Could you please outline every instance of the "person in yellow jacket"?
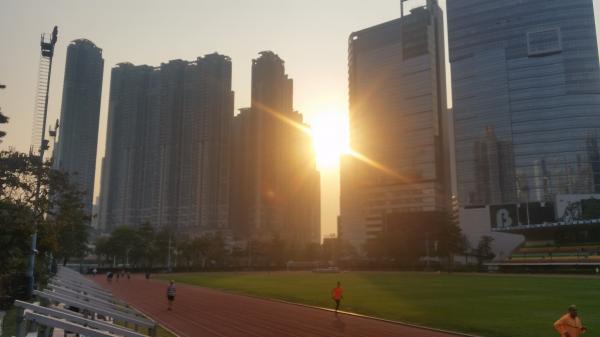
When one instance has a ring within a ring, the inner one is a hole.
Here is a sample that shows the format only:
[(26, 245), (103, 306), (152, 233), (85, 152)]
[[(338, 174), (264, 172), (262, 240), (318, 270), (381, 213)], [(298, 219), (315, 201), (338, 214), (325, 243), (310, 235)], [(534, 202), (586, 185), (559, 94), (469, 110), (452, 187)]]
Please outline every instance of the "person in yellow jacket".
[(578, 337), (582, 334), (586, 332), (587, 330), (582, 324), (581, 320), (578, 316), (577, 308), (574, 304), (568, 307), (568, 312), (553, 324), (555, 329), (559, 333), (561, 337)]

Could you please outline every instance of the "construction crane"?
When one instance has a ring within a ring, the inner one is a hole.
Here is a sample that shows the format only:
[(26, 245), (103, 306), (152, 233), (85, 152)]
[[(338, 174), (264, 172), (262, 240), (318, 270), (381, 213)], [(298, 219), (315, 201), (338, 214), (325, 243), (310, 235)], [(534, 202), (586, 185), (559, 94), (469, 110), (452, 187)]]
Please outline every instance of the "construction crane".
[[(48, 148), (48, 141), (45, 137), (48, 105), (48, 100), (53, 56), (58, 34), (58, 28), (55, 26), (48, 42), (44, 33), (42, 34), (40, 43), (41, 49), (38, 74), (38, 82), (35, 99), (33, 118), (31, 152), (32, 154), (39, 153), (39, 158), (40, 172), (37, 179), (35, 199), (39, 199), (41, 186), (41, 175), (43, 164), (44, 153)], [(35, 256), (37, 252), (37, 222), (31, 238), (31, 249), (28, 258), (28, 265), (26, 273), (27, 283), (27, 297), (32, 297), (34, 286), (34, 278)], [(42, 216), (40, 210), (36, 210), (38, 221)]]

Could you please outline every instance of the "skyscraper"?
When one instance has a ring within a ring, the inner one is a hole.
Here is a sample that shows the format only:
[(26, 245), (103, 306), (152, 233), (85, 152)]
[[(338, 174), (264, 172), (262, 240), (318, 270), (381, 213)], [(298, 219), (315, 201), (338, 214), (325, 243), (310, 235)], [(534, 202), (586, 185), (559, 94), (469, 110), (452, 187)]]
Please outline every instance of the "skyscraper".
[(106, 143), (106, 152), (102, 164), (100, 218), (100, 227), (107, 232), (120, 225), (136, 225), (146, 221), (154, 224), (158, 224), (159, 200), (158, 192), (159, 174), (159, 149), (160, 85), (159, 70), (149, 66), (135, 66), (129, 63), (122, 63), (112, 68)]
[(342, 239), (361, 249), (366, 240), (374, 238), (382, 231), (386, 214), (408, 212), (437, 211), (445, 209), (449, 204), (449, 155), (447, 137), (447, 118), (443, 35), (443, 14), (434, 1), (428, 1), (427, 6), (413, 9), (409, 15), (353, 33), (349, 36), (349, 68), (350, 146), (358, 155), (346, 155), (341, 162), (340, 225)]
[(293, 82), (285, 73), (284, 62), (277, 54), (268, 51), (260, 53), (260, 57), (252, 61), (252, 107), (241, 111), (234, 121), (234, 155), (232, 159), (233, 177), (231, 210), (232, 228), (240, 237), (264, 240), (277, 236), (300, 248), (309, 243), (320, 242), (320, 179), (316, 167), (307, 125), (303, 123), (302, 115), (293, 110)]
[[(452, 69), (453, 103), (455, 126), (458, 196), (462, 206), (525, 202), (552, 202), (557, 194), (596, 193), (600, 191), (598, 149), (593, 145), (600, 129), (600, 72), (593, 0), (556, 1), (538, 0), (508, 1), (470, 0), (466, 1), (447, 1), (450, 61)], [(484, 143), (487, 147), (488, 159), (482, 157)], [(498, 174), (489, 174), (493, 168)]]
[(233, 93), (231, 89), (231, 60), (227, 57), (216, 53), (198, 58), (194, 63), (175, 59), (156, 68), (122, 63), (113, 69), (105, 166), (102, 179), (102, 224), (109, 229), (119, 225), (135, 225), (145, 222), (161, 227), (176, 228), (178, 232), (192, 235), (227, 230), (229, 211), (230, 129), (233, 116)]
[(79, 39), (70, 43), (67, 50), (59, 133), (54, 167), (69, 174), (71, 182), (75, 183), (83, 193), (83, 204), (87, 213), (91, 215), (92, 211), (99, 121), (100, 105), (102, 86), (104, 61), (102, 57), (102, 50), (89, 40)]

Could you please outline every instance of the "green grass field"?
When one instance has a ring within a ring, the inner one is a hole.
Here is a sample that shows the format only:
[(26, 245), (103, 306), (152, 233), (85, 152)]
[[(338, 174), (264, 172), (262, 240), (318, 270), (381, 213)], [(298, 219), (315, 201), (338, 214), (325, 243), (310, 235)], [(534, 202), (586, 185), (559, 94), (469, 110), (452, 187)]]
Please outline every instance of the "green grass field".
[(271, 298), (331, 308), (332, 303), (329, 294), (338, 279), (345, 290), (342, 310), (439, 328), (447, 329), (491, 337), (543, 337), (558, 336), (552, 327), (553, 322), (561, 316), (570, 304), (577, 304), (584, 323), (589, 329), (587, 336), (600, 336), (600, 277), (540, 276), (417, 273), (385, 272), (352, 272), (337, 274), (318, 274), (307, 272), (277, 272), (273, 273), (204, 273), (161, 275), (165, 279), (170, 278), (178, 282)]

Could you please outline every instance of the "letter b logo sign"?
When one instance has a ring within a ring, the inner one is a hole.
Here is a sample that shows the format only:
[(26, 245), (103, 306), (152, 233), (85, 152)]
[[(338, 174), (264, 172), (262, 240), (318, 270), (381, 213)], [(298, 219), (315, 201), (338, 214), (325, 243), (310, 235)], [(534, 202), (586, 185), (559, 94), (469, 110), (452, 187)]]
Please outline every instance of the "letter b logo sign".
[(508, 210), (503, 208), (504, 209), (499, 209), (496, 213), (496, 227), (501, 228), (509, 227), (513, 225), (513, 221)]

